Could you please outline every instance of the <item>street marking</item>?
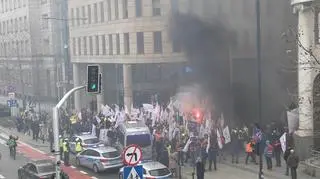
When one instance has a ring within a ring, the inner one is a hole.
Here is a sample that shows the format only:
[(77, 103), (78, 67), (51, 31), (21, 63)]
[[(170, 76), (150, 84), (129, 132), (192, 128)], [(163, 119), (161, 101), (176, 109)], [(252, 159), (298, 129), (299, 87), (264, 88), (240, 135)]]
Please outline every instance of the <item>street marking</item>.
[(5, 179), (5, 177), (4, 176), (0, 174), (0, 179)]
[(17, 141), (20, 143), (38, 152), (42, 154), (46, 154), (46, 153), (40, 150), (35, 148), (30, 145), (20, 141)]
[(74, 169), (77, 167), (71, 165), (70, 167)]
[(98, 179), (98, 178), (93, 176), (93, 177), (90, 178), (92, 179)]
[(88, 173), (84, 171), (80, 171), (80, 173), (87, 175)]
[(56, 157), (52, 156), (48, 156), (53, 159)]
[(9, 136), (3, 133), (0, 133), (0, 136), (6, 139), (9, 139)]

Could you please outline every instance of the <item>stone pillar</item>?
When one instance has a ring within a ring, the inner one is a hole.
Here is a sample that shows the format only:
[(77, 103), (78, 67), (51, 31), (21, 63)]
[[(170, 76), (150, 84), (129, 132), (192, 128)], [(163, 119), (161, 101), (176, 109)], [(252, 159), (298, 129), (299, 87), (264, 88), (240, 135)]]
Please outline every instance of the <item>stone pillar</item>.
[(298, 84), (299, 106), (299, 129), (295, 133), (295, 144), (296, 150), (301, 159), (305, 159), (308, 155), (308, 151), (313, 144), (313, 85), (314, 79), (316, 74), (314, 68), (314, 63), (313, 65), (314, 60), (306, 50), (312, 47), (314, 39), (314, 12), (311, 6), (305, 2), (306, 3), (297, 3), (293, 4), (294, 8), (294, 12), (298, 15), (298, 54)]
[[(80, 82), (80, 64), (76, 63), (73, 63), (73, 79), (74, 87), (80, 86), (81, 85)], [(75, 110), (78, 112), (80, 112), (81, 108), (81, 98), (80, 91), (76, 91), (74, 94), (74, 98)]]
[(101, 89), (101, 93), (99, 94), (97, 94), (97, 112), (99, 113), (101, 109), (101, 105), (105, 105), (104, 100), (104, 92), (103, 87), (106, 85), (104, 84), (105, 80), (103, 78), (103, 73), (104, 75), (103, 70), (104, 70), (103, 65), (99, 65), (99, 69), (101, 74), (102, 74)]
[(124, 95), (124, 106), (127, 107), (129, 113), (131, 113), (132, 99), (132, 69), (130, 64), (124, 64), (123, 67), (123, 77)]

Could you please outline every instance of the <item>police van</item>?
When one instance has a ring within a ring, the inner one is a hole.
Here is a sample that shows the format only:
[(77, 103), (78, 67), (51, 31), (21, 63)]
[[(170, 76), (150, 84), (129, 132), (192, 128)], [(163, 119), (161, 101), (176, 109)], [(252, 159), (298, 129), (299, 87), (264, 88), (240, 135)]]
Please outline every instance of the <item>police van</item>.
[(143, 122), (144, 121), (127, 121), (125, 122), (120, 124), (117, 129), (118, 145), (120, 149), (120, 151), (122, 151), (128, 146), (132, 144), (139, 145), (142, 150), (142, 160), (152, 160), (152, 136), (149, 129)]

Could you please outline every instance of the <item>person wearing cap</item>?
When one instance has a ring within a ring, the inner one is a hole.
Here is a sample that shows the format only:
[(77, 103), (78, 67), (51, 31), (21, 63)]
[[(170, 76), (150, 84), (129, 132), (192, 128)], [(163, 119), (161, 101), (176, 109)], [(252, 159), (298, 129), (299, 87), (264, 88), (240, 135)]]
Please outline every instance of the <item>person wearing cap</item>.
[(75, 142), (76, 142), (75, 145), (75, 150), (77, 154), (81, 152), (83, 150), (83, 146), (81, 141), (78, 137)]
[(64, 161), (65, 166), (69, 166), (69, 160), (70, 150), (68, 138), (65, 138), (63, 144)]
[(291, 171), (291, 173), (292, 179), (297, 179), (297, 172), (296, 172), (299, 162), (299, 158), (296, 154), (293, 148), (292, 150), (291, 148), (290, 153), (287, 159), (287, 164)]

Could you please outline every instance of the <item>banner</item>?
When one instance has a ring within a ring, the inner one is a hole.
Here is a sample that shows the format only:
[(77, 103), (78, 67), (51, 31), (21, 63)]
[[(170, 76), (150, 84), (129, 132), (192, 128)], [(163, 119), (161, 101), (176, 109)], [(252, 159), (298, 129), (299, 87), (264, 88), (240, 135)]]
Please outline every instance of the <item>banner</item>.
[(289, 133), (292, 133), (298, 129), (299, 123), (299, 118), (298, 114), (299, 116), (298, 108), (294, 109), (290, 111), (287, 111), (287, 115), (288, 123)]
[(230, 143), (231, 142), (231, 138), (229, 128), (227, 125), (223, 130), (223, 135), (225, 140), (225, 144)]
[(217, 140), (219, 148), (222, 149), (223, 147), (223, 146), (220, 133), (218, 129), (217, 130)]
[(286, 150), (286, 134), (288, 133), (284, 133), (280, 138), (281, 147), (283, 152), (287, 151)]

